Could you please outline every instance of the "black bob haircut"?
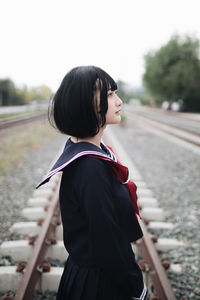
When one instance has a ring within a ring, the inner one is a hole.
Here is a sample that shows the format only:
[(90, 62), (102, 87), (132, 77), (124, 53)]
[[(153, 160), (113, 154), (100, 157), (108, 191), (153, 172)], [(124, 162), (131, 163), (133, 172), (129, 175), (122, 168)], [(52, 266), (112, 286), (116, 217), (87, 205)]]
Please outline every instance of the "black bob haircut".
[[(113, 79), (103, 70), (95, 66), (79, 66), (71, 70), (66, 74), (52, 100), (49, 107), (49, 122), (60, 131), (65, 134), (81, 138), (92, 137), (98, 133), (101, 126), (105, 125), (108, 106), (107, 94), (108, 90), (117, 90), (117, 85)], [(98, 107), (97, 91), (100, 90), (100, 106)]]

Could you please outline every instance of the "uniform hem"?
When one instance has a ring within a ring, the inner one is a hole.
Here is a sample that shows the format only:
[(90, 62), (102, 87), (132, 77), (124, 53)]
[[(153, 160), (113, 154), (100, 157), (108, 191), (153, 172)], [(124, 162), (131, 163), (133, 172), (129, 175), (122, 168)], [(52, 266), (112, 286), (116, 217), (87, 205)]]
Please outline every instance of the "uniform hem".
[(147, 288), (145, 284), (144, 283), (144, 287), (141, 295), (138, 299), (138, 297), (131, 297), (131, 299), (136, 300), (145, 300), (145, 299), (147, 295)]

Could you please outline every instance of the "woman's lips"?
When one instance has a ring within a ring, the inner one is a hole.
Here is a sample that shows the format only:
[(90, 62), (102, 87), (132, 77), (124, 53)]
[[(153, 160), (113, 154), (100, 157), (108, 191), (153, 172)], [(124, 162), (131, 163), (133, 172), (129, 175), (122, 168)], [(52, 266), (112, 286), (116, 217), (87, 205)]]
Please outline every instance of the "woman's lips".
[(121, 110), (120, 110), (116, 112), (116, 114), (120, 114), (121, 112)]

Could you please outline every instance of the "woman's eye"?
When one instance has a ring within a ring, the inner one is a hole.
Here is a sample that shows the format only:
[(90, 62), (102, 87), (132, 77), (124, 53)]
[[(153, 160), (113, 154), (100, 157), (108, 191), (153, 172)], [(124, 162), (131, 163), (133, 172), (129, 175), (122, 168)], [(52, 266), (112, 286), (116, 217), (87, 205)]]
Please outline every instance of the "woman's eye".
[(109, 92), (108, 95), (109, 96), (113, 95), (113, 92)]

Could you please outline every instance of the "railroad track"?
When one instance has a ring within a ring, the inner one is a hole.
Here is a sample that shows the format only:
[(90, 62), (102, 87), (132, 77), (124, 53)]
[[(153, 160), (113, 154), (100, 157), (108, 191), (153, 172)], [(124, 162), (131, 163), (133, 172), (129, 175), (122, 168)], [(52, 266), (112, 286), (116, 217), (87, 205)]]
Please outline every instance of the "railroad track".
[[(17, 232), (26, 236), (31, 233), (31, 236), (25, 240), (11, 241), (3, 242), (0, 247), (0, 254), (3, 256), (11, 256), (14, 261), (19, 261), (18, 266), (0, 267), (0, 291), (12, 290), (16, 291), (15, 300), (31, 300), (35, 289), (42, 291), (48, 290), (53, 291), (57, 290), (59, 281), (63, 270), (61, 267), (51, 267), (50, 264), (43, 264), (43, 261), (49, 257), (53, 259), (58, 258), (63, 262), (67, 259), (67, 254), (62, 242), (62, 228), (59, 217), (58, 193), (60, 177), (60, 174), (56, 174), (46, 185), (33, 192), (33, 197), (28, 200), (28, 208), (24, 208), (22, 215), (27, 218), (27, 222), (13, 224), (11, 232)], [(168, 262), (160, 262), (158, 251), (167, 251), (174, 248), (183, 247), (184, 243), (175, 239), (163, 239), (158, 237), (152, 236), (148, 233), (148, 228), (165, 229), (173, 227), (173, 224), (165, 222), (165, 218), (163, 210), (158, 207), (158, 201), (153, 196), (152, 192), (148, 189), (146, 184), (128, 156), (111, 132), (107, 131), (104, 138), (105, 142), (118, 150), (118, 155), (122, 162), (129, 166), (130, 176), (136, 183), (138, 187), (138, 203), (140, 207), (143, 221), (140, 221), (145, 236), (132, 245), (140, 266), (144, 273), (144, 278), (150, 294), (150, 299), (171, 300), (175, 299), (173, 292), (167, 277), (167, 272), (164, 268), (169, 269), (173, 272), (181, 272), (181, 265), (172, 265)], [(1, 300), (13, 299), (5, 296)]]
[(184, 130), (184, 131), (193, 135), (200, 136), (200, 122), (192, 120), (187, 119), (187, 122), (184, 117), (184, 121), (180, 116), (174, 116), (169, 113), (170, 114), (163, 114), (165, 113), (160, 114), (160, 112), (154, 113), (150, 112), (137, 112), (138, 115), (143, 116), (151, 120), (156, 121), (162, 124), (169, 125), (167, 126), (172, 127), (180, 130)]
[[(163, 118), (162, 120), (157, 118), (163, 117), (158, 113), (154, 114), (152, 114), (150, 109), (147, 114), (145, 111), (139, 111), (135, 110), (130, 106), (126, 106), (125, 109), (126, 114), (132, 119), (140, 121), (140, 123), (147, 127), (154, 128), (158, 130), (185, 142), (188, 144), (193, 145), (199, 148), (200, 146), (200, 128), (199, 126), (199, 130), (193, 130), (186, 128), (180, 126), (169, 122), (167, 119)], [(174, 116), (173, 119), (175, 120)], [(191, 119), (190, 122), (192, 122)]]
[(40, 113), (27, 115), (23, 117), (13, 117), (8, 119), (2, 120), (0, 122), (0, 131), (3, 131), (1, 130), (12, 128), (16, 126), (22, 125), (36, 121), (41, 119), (45, 117), (46, 117), (47, 113), (45, 112)]
[(161, 115), (161, 114), (166, 116), (175, 117), (179, 119), (183, 119), (200, 123), (200, 113), (193, 113), (179, 112), (157, 108), (152, 107), (142, 106), (142, 111), (151, 112), (155, 112), (157, 114)]

